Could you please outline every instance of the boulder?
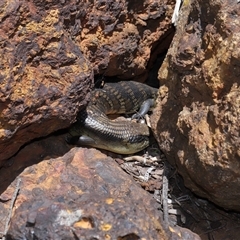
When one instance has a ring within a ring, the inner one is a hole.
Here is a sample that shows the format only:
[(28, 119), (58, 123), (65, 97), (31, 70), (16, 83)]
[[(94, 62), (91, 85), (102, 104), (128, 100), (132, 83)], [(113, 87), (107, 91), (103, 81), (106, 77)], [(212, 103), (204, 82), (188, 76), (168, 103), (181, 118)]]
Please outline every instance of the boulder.
[(199, 195), (226, 209), (240, 210), (239, 200), (240, 194), (240, 126), (239, 122), (240, 118), (240, 36), (239, 32), (240, 26), (240, 7), (237, 1), (197, 1), (184, 1), (177, 26), (177, 31), (165, 60), (159, 72), (159, 77), (161, 84), (157, 106), (152, 119), (153, 128), (160, 147), (166, 155), (169, 162), (175, 165), (184, 179), (186, 186)]
[[(88, 239), (92, 238), (103, 239), (107, 237), (113, 239), (170, 239), (170, 236), (175, 234), (176, 230), (169, 231), (162, 221), (161, 213), (155, 209), (154, 199), (145, 191), (138, 186), (130, 176), (126, 175), (114, 160), (94, 149), (86, 149), (74, 148), (61, 157), (49, 159), (28, 167), (21, 173), (11, 186), (6, 189), (1, 196), (2, 202), (0, 208), (1, 215), (5, 217), (2, 222), (6, 221), (10, 202), (9, 199), (13, 198), (14, 193), (16, 188), (19, 188), (19, 193), (15, 202), (15, 209), (7, 235), (7, 239), (72, 239), (76, 238), (83, 239)], [(31, 144), (22, 150), (22, 154), (31, 148), (40, 151), (50, 140), (49, 138)], [(191, 236), (192, 233), (186, 230), (186, 233)]]
[[(59, 134), (36, 140), (22, 148), (16, 155), (7, 161), (11, 166), (0, 169), (0, 236), (10, 240), (25, 239), (88, 239), (92, 238), (103, 239), (107, 237), (113, 239), (167, 239), (176, 240), (182, 235), (182, 239), (200, 239), (198, 235), (185, 228), (169, 225), (162, 220), (162, 213), (159, 209), (159, 205), (154, 198), (137, 184), (135, 180), (121, 169), (119, 165), (111, 158), (97, 150), (84, 148), (71, 148), (64, 140), (65, 134)], [(11, 220), (8, 228), (9, 215)], [(9, 214), (12, 209), (12, 214)]]
[(157, 55), (166, 51), (173, 35), (173, 29), (171, 23), (171, 15), (173, 11), (172, 2), (168, 0), (162, 1), (115, 1), (111, 0), (105, 1), (50, 1), (2, 0), (0, 4), (0, 65), (1, 69), (0, 78), (0, 166), (4, 165), (2, 161), (15, 154), (23, 145), (37, 138), (45, 136), (59, 129), (65, 128), (75, 121), (77, 112), (86, 105), (89, 99), (89, 93), (93, 86), (93, 75), (116, 76), (124, 79), (135, 78), (144, 81), (147, 77), (147, 73)]
[(1, 114), (0, 121), (0, 166), (2, 165), (1, 161), (7, 159), (18, 151), (20, 147), (33, 139), (47, 135), (59, 129), (68, 127), (74, 121), (79, 108), (84, 106), (87, 102), (88, 98), (88, 94), (93, 81), (93, 73), (89, 62), (83, 54), (80, 48), (72, 39), (68, 32), (67, 26), (63, 26), (60, 17), (60, 10), (51, 6), (52, 3), (42, 3), (37, 6), (37, 2), (3, 0), (0, 5), (2, 10), (0, 17), (0, 64), (1, 68), (0, 79), (0, 110)]

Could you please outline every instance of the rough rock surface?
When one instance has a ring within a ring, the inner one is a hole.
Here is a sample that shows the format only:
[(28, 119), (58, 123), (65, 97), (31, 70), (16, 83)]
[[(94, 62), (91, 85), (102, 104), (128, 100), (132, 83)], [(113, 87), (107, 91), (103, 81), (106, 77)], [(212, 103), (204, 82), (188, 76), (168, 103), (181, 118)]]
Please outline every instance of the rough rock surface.
[(109, 0), (101, 1), (50, 1), (2, 0), (0, 4), (0, 66), (1, 70), (0, 77), (0, 166), (2, 165), (1, 161), (10, 157), (24, 144), (35, 138), (44, 136), (58, 129), (68, 127), (75, 119), (76, 114), (80, 107), (86, 104), (87, 98), (86, 96), (92, 86), (93, 74), (103, 74), (107, 76), (118, 76), (122, 78), (137, 78), (143, 80), (147, 78), (147, 70), (158, 53), (165, 52), (172, 37), (173, 30), (170, 22), (173, 4), (170, 0), (158, 1), (149, 1), (145, 0), (135, 1), (128, 1), (124, 0), (118, 1)]
[(0, 4), (0, 68), (1, 66), (0, 78), (0, 161), (9, 158), (24, 144), (35, 138), (46, 135), (61, 128), (68, 127), (74, 120), (79, 108), (85, 104), (87, 99), (86, 95), (90, 91), (90, 87), (93, 80), (93, 73), (89, 63), (82, 53), (79, 47), (75, 44), (67, 30), (68, 26), (63, 26), (60, 17), (60, 10), (52, 7), (50, 3), (44, 2), (38, 5), (38, 1), (3, 0)]
[(161, 84), (159, 99), (152, 123), (155, 129), (155, 134), (162, 149), (171, 163), (176, 164), (179, 171), (183, 177), (187, 186), (196, 193), (227, 209), (240, 210), (239, 200), (240, 196), (240, 123), (240, 36), (239, 32), (240, 26), (240, 5), (235, 1), (228, 0), (224, 1), (215, 0), (207, 1), (197, 1), (193, 0), (184, 2), (173, 43), (159, 72), (159, 77)]
[[(94, 149), (84, 149), (74, 148), (62, 157), (46, 160), (27, 168), (17, 177), (21, 179), (19, 194), (15, 203), (15, 212), (11, 220), (10, 228), (6, 239), (93, 239), (169, 239), (171, 232), (167, 230), (161, 223), (161, 219), (158, 212), (154, 207), (154, 200), (130, 178), (127, 174), (122, 171), (114, 160)], [(1, 195), (2, 199), (8, 200), (14, 191), (14, 184)]]
[[(118, 76), (122, 78), (136, 78), (146, 79), (146, 70), (148, 66), (150, 58), (155, 59), (157, 54), (162, 53), (167, 50), (173, 35), (173, 29), (171, 23), (171, 17), (173, 10), (173, 2), (169, 0), (158, 1), (136, 0), (132, 1), (122, 0), (107, 0), (103, 1), (84, 1), (84, 9), (88, 9), (88, 12), (82, 14), (81, 23), (82, 25), (81, 34), (76, 37), (76, 41), (81, 41), (81, 46), (84, 53), (93, 65), (95, 74), (103, 74), (107, 76)], [(76, 8), (82, 8), (81, 5)], [(65, 16), (69, 16), (68, 12)], [(75, 9), (76, 12), (80, 10)]]
[[(11, 167), (0, 168), (0, 238), (2, 237), (12, 204), (14, 205), (11, 220), (11, 226), (8, 232), (7, 239), (78, 239), (90, 239), (92, 235), (97, 239), (145, 239), (165, 239), (178, 240), (180, 235), (184, 239), (200, 239), (198, 235), (185, 228), (174, 226), (167, 228), (165, 223), (161, 220), (162, 212), (158, 210), (159, 205), (153, 197), (139, 186), (132, 177), (122, 171), (117, 163), (111, 158), (93, 149), (72, 148), (71, 150), (64, 140), (65, 134), (60, 134), (37, 140), (27, 145), (8, 161)], [(15, 202), (14, 195), (18, 191)], [(17, 183), (21, 180), (18, 188)]]

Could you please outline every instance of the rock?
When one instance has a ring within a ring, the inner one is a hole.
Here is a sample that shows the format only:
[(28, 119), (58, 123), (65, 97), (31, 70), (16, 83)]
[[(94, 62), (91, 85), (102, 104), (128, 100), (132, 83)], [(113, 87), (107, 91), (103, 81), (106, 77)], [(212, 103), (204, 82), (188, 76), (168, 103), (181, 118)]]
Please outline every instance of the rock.
[[(113, 239), (167, 239), (172, 234), (161, 222), (161, 218), (159, 213), (154, 207), (154, 199), (136, 184), (133, 179), (123, 172), (114, 160), (94, 149), (84, 149), (74, 148), (62, 157), (46, 160), (34, 165), (28, 167), (17, 177), (21, 179), (20, 190), (15, 203), (15, 210), (7, 236), (7, 239), (70, 239), (78, 238), (81, 239), (88, 239), (92, 238), (103, 239), (107, 237)], [(0, 197), (9, 200), (11, 190), (7, 189)], [(40, 141), (38, 146), (43, 145), (43, 141)]]
[[(82, 25), (81, 35), (76, 36), (76, 40), (81, 41), (81, 46), (85, 55), (86, 55), (92, 64), (95, 74), (102, 74), (105, 76), (118, 76), (119, 78), (130, 79), (134, 78), (143, 81), (147, 78), (147, 67), (151, 67), (152, 63), (158, 54), (164, 53), (167, 49), (172, 39), (174, 30), (171, 23), (171, 18), (173, 10), (172, 2), (168, 0), (160, 1), (156, 0), (150, 1), (143, 0), (135, 1), (129, 1), (123, 0), (117, 2), (113, 0), (88, 2), (81, 8), (87, 9), (88, 12), (82, 13), (81, 21)], [(69, 16), (69, 13), (65, 15), (63, 16)]]
[(159, 78), (162, 84), (159, 93), (158, 105), (152, 119), (152, 124), (160, 146), (171, 163), (177, 166), (178, 170), (184, 179), (186, 186), (199, 195), (226, 209), (240, 210), (239, 200), (240, 194), (240, 172), (239, 168), (240, 152), (240, 127), (239, 123), (240, 115), (240, 82), (239, 78), (240, 72), (240, 36), (239, 32), (240, 24), (239, 14), (240, 10), (237, 1), (193, 1), (183, 4), (173, 43), (159, 72)]
[(4, 166), (0, 170), (0, 183), (1, 181), (0, 190), (1, 194), (14, 180), (26, 167), (36, 164), (47, 159), (60, 157), (68, 152), (72, 148), (66, 143), (65, 138), (67, 133), (64, 134), (52, 135), (45, 138), (42, 138), (34, 141), (21, 148), (19, 152), (14, 156), (10, 158), (6, 161)]
[(16, 153), (22, 145), (35, 138), (45, 136), (59, 129), (68, 127), (72, 121), (73, 122), (80, 107), (84, 106), (87, 102), (88, 98), (88, 93), (93, 80), (93, 73), (89, 63), (81, 51), (79, 47), (72, 39), (68, 33), (67, 26), (63, 26), (60, 17), (60, 10), (53, 7), (52, 2), (46, 3), (31, 2), (23, 1), (4, 0), (1, 2), (0, 27), (0, 53), (1, 57), (0, 62), (1, 69), (0, 78), (0, 110), (1, 114), (0, 123), (0, 166), (2, 165), (1, 161), (6, 159)]
[(88, 102), (88, 94), (92, 87), (93, 79), (93, 73), (108, 76), (118, 76), (122, 78), (136, 78), (141, 81), (147, 78), (147, 68), (150, 68), (157, 55), (167, 50), (174, 32), (171, 23), (172, 1), (145, 1), (131, 2), (125, 1), (117, 2), (112, 0), (104, 1), (80, 1), (76, 2), (52, 1), (44, 2), (36, 0), (31, 1), (17, 0), (3, 0), (0, 4), (2, 10), (0, 14), (0, 63), (1, 68), (0, 79), (0, 110), (1, 114), (0, 123), (0, 166), (4, 165), (2, 161), (15, 154), (21, 146), (32, 140), (49, 134), (59, 129), (68, 127), (75, 119), (78, 110)]
[[(140, 238), (151, 239), (179, 239), (179, 235), (186, 239), (201, 239), (196, 235), (187, 229), (176, 226), (167, 226), (162, 220), (162, 213), (157, 209), (158, 205), (149, 193), (142, 189), (129, 175), (122, 171), (117, 163), (111, 158), (94, 149), (78, 148), (70, 149), (64, 140), (64, 135), (60, 134), (35, 141), (21, 149), (18, 154), (11, 158), (11, 166), (0, 169), (0, 214), (1, 218), (0, 225), (0, 233), (4, 233), (4, 228), (12, 201), (14, 205), (13, 212), (11, 219), (11, 224), (6, 239), (75, 239), (89, 239), (93, 236), (98, 239), (103, 239), (107, 236), (112, 239), (136, 239)], [(19, 192), (15, 200), (13, 196), (17, 192)], [(16, 184), (19, 183), (19, 190)]]

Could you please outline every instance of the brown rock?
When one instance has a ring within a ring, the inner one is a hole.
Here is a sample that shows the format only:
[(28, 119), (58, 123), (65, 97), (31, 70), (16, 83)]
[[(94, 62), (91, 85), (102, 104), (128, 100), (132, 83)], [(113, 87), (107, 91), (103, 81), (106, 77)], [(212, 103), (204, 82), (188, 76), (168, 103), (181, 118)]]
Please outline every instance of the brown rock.
[[(76, 238), (83, 239), (89, 239), (94, 237), (98, 239), (104, 239), (107, 237), (113, 239), (167, 239), (172, 234), (161, 223), (160, 213), (154, 209), (154, 201), (147, 192), (137, 186), (133, 179), (121, 170), (115, 161), (96, 150), (90, 149), (82, 149), (74, 148), (62, 157), (43, 161), (27, 168), (18, 176), (21, 180), (20, 191), (15, 204), (15, 211), (11, 221), (11, 225), (6, 239), (72, 239)], [(1, 196), (5, 195), (5, 199), (9, 199), (11, 191), (7, 189)]]
[(240, 176), (239, 166), (240, 154), (240, 127), (239, 123), (240, 117), (240, 82), (239, 78), (240, 70), (240, 37), (239, 33), (240, 25), (240, 8), (236, 1), (196, 1), (192, 0), (183, 5), (179, 23), (177, 27), (177, 31), (167, 57), (159, 73), (159, 78), (162, 83), (156, 111), (152, 123), (155, 129), (155, 134), (162, 149), (171, 163), (176, 164), (179, 171), (183, 177), (186, 185), (196, 193), (227, 209), (240, 210), (239, 200), (240, 194), (239, 190), (240, 186), (239, 180)]
[(147, 76), (147, 68), (150, 60), (156, 60), (156, 55), (166, 51), (171, 41), (173, 34), (173, 30), (171, 22), (171, 17), (173, 10), (172, 1), (168, 0), (160, 1), (156, 0), (150, 1), (143, 0), (135, 1), (121, 1), (109, 0), (107, 1), (87, 2), (87, 7), (88, 11), (84, 16), (84, 20), (81, 19), (82, 25), (81, 35), (77, 36), (75, 39), (81, 41), (81, 46), (85, 55), (86, 55), (92, 64), (95, 74), (103, 74), (106, 76), (118, 76), (121, 78), (133, 79), (133, 78), (145, 80)]
[(0, 79), (0, 110), (1, 114), (0, 123), (0, 161), (10, 157), (24, 144), (35, 138), (46, 135), (61, 128), (67, 127), (73, 122), (80, 107), (86, 104), (87, 97), (86, 96), (93, 79), (92, 71), (88, 62), (82, 54), (80, 49), (72, 39), (67, 32), (67, 27), (62, 25), (60, 18), (60, 10), (52, 7), (52, 3), (44, 3), (21, 1), (5, 0), (1, 2), (0, 27), (0, 64), (1, 68)]
[[(72, 239), (76, 238), (89, 239), (94, 236), (98, 239), (110, 238), (115, 239), (162, 239), (197, 239), (197, 235), (186, 229), (172, 226), (167, 228), (162, 220), (162, 214), (158, 209), (155, 200), (145, 191), (139, 187), (131, 177), (122, 171), (114, 160), (96, 150), (90, 149), (75, 148), (69, 151), (69, 147), (64, 140), (64, 135), (49, 137), (35, 141), (21, 149), (17, 155), (11, 158), (11, 166), (0, 169), (0, 236), (4, 231), (11, 204), (14, 203), (11, 225), (6, 239), (31, 239), (35, 238), (42, 239)], [(14, 195), (18, 189), (15, 184), (20, 181), (18, 194), (15, 202)], [(61, 155), (65, 156), (56, 158)]]
[[(93, 79), (92, 72), (109, 76), (118, 76), (122, 78), (137, 78), (141, 80), (147, 79), (147, 69), (159, 53), (166, 51), (172, 37), (173, 31), (170, 20), (172, 12), (172, 1), (150, 1), (143, 0), (136, 2), (121, 1), (117, 2), (112, 0), (104, 1), (79, 1), (78, 3), (55, 1), (44, 2), (36, 0), (31, 1), (19, 0), (3, 0), (0, 4), (2, 10), (0, 14), (0, 64), (1, 68), (0, 79), (0, 110), (1, 114), (0, 123), (0, 162), (15, 154), (21, 146), (35, 138), (47, 135), (56, 130), (67, 127), (74, 121), (77, 112), (88, 100), (87, 94), (90, 90)], [(154, 51), (150, 60), (150, 53)]]

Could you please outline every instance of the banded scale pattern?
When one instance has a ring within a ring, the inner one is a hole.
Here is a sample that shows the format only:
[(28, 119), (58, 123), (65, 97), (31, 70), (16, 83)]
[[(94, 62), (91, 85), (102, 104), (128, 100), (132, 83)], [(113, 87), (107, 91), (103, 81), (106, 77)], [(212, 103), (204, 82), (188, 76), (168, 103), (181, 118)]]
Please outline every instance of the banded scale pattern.
[[(90, 144), (88, 140), (86, 144), (95, 147), (105, 149), (114, 152), (124, 154), (128, 154), (137, 152), (143, 149), (149, 145), (149, 129), (146, 124), (139, 123), (134, 121), (122, 120), (110, 120), (107, 115), (112, 114), (132, 114), (137, 112), (144, 102), (149, 99), (155, 99), (157, 94), (157, 89), (151, 87), (141, 83), (130, 81), (123, 81), (116, 83), (106, 83), (102, 89), (97, 89), (92, 92), (91, 99), (86, 109), (80, 112), (78, 116), (77, 121), (70, 130), (70, 136), (86, 136), (93, 140)], [(85, 145), (85, 142), (79, 138), (77, 143)]]
[(124, 114), (122, 113), (129, 114), (136, 113), (140, 107), (143, 102), (148, 99), (155, 98), (157, 93), (157, 89), (141, 83), (132, 81), (122, 81), (117, 83), (106, 83), (102, 89), (97, 89), (93, 91), (91, 101), (88, 106), (89, 109), (94, 105), (98, 107), (103, 112), (108, 115), (111, 114)]

